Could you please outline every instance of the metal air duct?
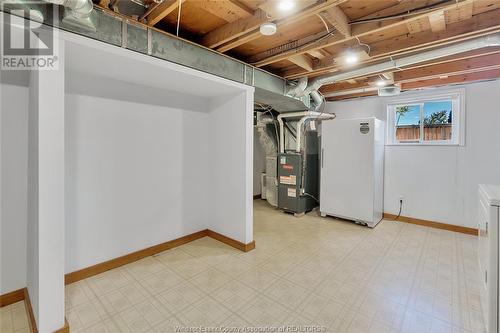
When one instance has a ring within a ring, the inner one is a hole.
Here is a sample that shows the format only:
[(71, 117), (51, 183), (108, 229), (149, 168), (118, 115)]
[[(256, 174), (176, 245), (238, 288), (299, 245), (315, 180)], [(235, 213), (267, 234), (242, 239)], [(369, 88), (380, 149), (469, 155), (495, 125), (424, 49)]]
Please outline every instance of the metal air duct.
[[(296, 94), (294, 96), (298, 97), (317, 93), (317, 90), (324, 85), (353, 78), (371, 75), (383, 72), (391, 71), (427, 61), (470, 51), (488, 47), (500, 46), (500, 33), (490, 35), (477, 38), (451, 45), (442, 47), (397, 59), (393, 59), (380, 63), (363, 67), (349, 71), (339, 73), (322, 75), (310, 81), (306, 88), (301, 91), (295, 88), (289, 92)], [(312, 99), (315, 96), (311, 95)]]

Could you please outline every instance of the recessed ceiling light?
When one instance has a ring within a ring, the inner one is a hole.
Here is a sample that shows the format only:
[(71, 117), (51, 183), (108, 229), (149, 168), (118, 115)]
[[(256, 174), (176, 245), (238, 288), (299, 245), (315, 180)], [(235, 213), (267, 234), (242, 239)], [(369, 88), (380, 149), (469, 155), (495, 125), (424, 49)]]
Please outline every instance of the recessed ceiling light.
[(263, 23), (260, 27), (260, 33), (263, 35), (270, 36), (268, 35), (273, 35), (276, 33), (277, 29), (277, 27), (275, 23), (271, 22), (265, 22), (267, 23)]
[(386, 81), (382, 79), (380, 79), (376, 81), (376, 85), (379, 87), (382, 87), (386, 85)]
[(292, 1), (287, 0), (283, 0), (278, 3), (278, 8), (283, 11), (288, 11), (294, 8), (295, 7), (295, 3)]

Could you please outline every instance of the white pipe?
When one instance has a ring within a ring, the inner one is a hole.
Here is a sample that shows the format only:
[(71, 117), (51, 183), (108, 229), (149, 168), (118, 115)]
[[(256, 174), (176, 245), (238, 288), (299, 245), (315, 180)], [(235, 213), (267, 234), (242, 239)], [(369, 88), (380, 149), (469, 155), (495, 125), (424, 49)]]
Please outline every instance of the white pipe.
[(300, 152), (300, 135), (301, 129), (299, 125), (303, 123), (307, 118), (314, 117), (318, 117), (318, 119), (331, 119), (335, 118), (335, 114), (321, 113), (313, 111), (303, 111), (299, 112), (283, 113), (278, 115), (277, 119), (279, 123), (280, 129), (280, 138), (279, 143), (280, 153), (285, 153), (284, 136), (284, 127), (283, 118), (293, 118), (302, 117), (299, 122), (297, 128), (297, 146), (296, 150)]
[(88, 17), (91, 13), (93, 9), (93, 4), (91, 0), (45, 0), (45, 2), (51, 3), (63, 6), (66, 8), (70, 9), (75, 16), (82, 17)]
[(301, 144), (301, 135), (303, 125), (306, 120), (310, 118), (315, 117), (315, 119), (333, 119), (336, 117), (335, 114), (322, 113), (314, 112), (309, 112), (309, 114), (301, 118), (297, 124), (297, 129), (296, 148), (296, 152), (300, 152)]
[(365, 88), (361, 88), (346, 90), (339, 91), (325, 94), (325, 97), (333, 97), (351, 94), (362, 93), (367, 92), (376, 91), (380, 88), (376, 87), (367, 87)]
[(294, 91), (298, 96), (303, 96), (319, 89), (323, 85), (358, 77), (371, 75), (382, 72), (386, 72), (427, 61), (457, 54), (482, 48), (500, 46), (500, 32), (489, 36), (485, 36), (452, 45), (440, 47), (435, 49), (404, 57), (398, 59), (390, 60), (377, 64), (367, 66), (350, 71), (333, 74), (328, 74), (320, 76), (309, 82), (308, 86), (302, 92)]
[(280, 136), (279, 143), (280, 153), (284, 153), (285, 151), (284, 138), (284, 124), (282, 119), (285, 118), (291, 118), (304, 116), (313, 111), (303, 111), (302, 112), (298, 112), (284, 113), (280, 114), (277, 118), (280, 128)]

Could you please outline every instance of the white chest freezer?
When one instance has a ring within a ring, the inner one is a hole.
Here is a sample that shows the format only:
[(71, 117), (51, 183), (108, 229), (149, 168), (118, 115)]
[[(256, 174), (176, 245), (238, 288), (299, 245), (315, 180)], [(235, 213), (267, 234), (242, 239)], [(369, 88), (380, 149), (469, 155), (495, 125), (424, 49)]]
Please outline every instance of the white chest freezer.
[(382, 219), (383, 213), (384, 156), (385, 127), (383, 122), (373, 117), (361, 119), (331, 120), (322, 122), (321, 140), (320, 211), (322, 216), (328, 215), (347, 219), (373, 227)]

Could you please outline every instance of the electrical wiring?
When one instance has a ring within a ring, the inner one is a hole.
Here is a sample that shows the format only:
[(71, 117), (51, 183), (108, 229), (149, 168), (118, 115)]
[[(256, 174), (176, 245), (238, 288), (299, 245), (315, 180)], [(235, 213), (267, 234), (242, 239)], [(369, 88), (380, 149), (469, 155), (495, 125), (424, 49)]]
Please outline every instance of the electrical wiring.
[(394, 220), (396, 220), (401, 216), (402, 210), (403, 201), (401, 199), (400, 201), (400, 205), (398, 215), (396, 216)]
[(318, 14), (315, 14), (318, 16), (325, 26), (326, 29), (328, 33), (330, 33), (330, 29), (329, 29), (328, 25), (319, 12)]
[(415, 15), (420, 14), (431, 11), (436, 7), (446, 3), (453, 2), (458, 2), (455, 0), (443, 0), (438, 2), (431, 5), (424, 6), (416, 8), (412, 10), (407, 10), (407, 11), (389, 15), (381, 17), (377, 17), (369, 19), (351, 21), (349, 24), (357, 24), (378, 21), (391, 19), (403, 17), (411, 15)]
[(359, 38), (360, 37), (355, 36), (355, 37), (357, 41), (360, 46), (364, 46), (367, 47), (368, 51), (367, 54), (370, 55), (371, 49), (371, 48), (368, 44), (364, 43), (361, 42)]
[(176, 34), (177, 38), (179, 36), (180, 24), (181, 14), (182, 4), (182, 0), (179, 0), (178, 11), (177, 23)]

